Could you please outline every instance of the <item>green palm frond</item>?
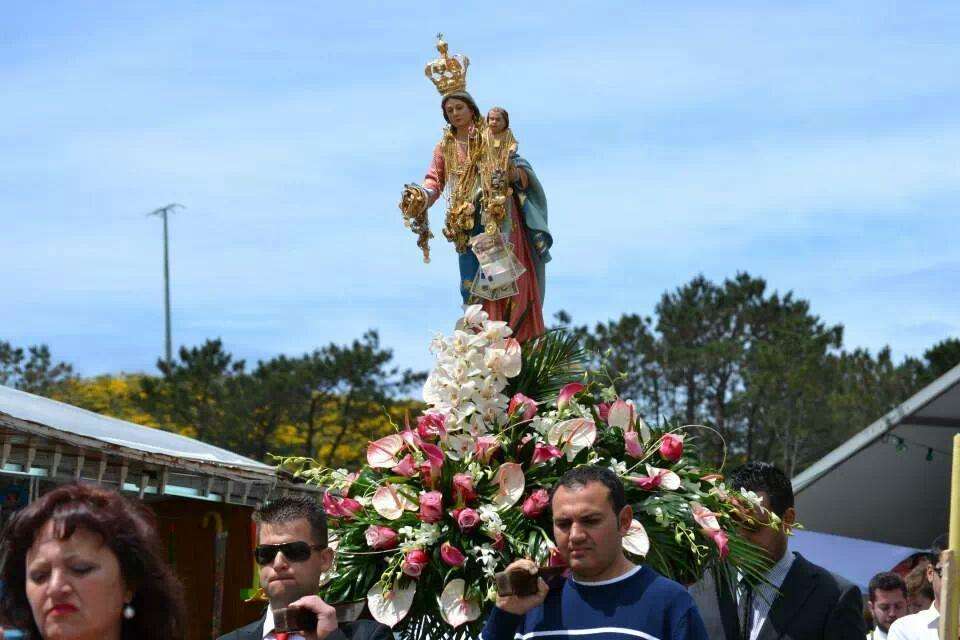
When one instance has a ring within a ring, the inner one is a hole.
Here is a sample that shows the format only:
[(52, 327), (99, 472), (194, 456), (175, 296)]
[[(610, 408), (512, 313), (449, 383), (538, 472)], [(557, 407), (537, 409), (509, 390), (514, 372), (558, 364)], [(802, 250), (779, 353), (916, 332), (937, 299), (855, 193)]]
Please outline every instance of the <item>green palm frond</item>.
[(509, 397), (518, 392), (535, 399), (539, 402), (552, 401), (563, 386), (581, 378), (585, 370), (586, 353), (582, 347), (577, 336), (561, 329), (554, 329), (524, 344), (523, 348), (522, 369), (520, 375), (512, 380), (506, 391)]

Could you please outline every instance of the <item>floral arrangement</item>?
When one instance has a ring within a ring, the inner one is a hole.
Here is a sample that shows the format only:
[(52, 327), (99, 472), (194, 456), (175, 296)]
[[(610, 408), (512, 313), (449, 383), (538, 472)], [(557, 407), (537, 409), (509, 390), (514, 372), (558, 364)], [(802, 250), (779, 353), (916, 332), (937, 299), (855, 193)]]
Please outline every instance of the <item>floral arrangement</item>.
[(327, 487), (323, 501), (331, 526), (338, 557), (319, 594), (331, 604), (365, 603), (374, 618), (410, 638), (477, 635), (484, 612), (494, 601), (493, 575), (515, 559), (525, 557), (542, 564), (563, 564), (550, 536), (549, 489), (566, 470), (582, 464), (604, 465), (621, 476), (636, 516), (622, 545), (629, 556), (680, 582), (692, 583), (706, 570), (739, 571), (757, 581), (767, 566), (760, 552), (737, 534), (757, 497), (725, 487), (722, 477), (703, 468), (696, 454), (694, 428), (650, 429), (630, 401), (619, 398), (611, 381), (600, 372), (584, 371), (584, 357), (574, 337), (556, 331), (520, 346), (505, 322), (491, 321), (480, 306), (468, 306), (451, 336), (437, 336), (430, 345), (438, 360), (424, 387), (423, 398), (429, 408), (402, 430), (367, 444), (367, 463), (358, 473), (323, 468), (307, 458), (288, 458), (282, 463), (306, 480)]

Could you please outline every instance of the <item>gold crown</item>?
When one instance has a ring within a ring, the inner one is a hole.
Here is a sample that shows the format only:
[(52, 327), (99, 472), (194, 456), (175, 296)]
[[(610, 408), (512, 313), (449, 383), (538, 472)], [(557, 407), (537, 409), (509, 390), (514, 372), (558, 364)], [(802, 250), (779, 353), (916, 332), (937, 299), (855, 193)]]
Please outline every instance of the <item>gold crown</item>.
[(458, 91), (464, 91), (466, 87), (466, 76), (469, 60), (466, 56), (459, 54), (448, 56), (448, 44), (443, 40), (442, 33), (437, 35), (437, 48), (441, 57), (428, 63), (425, 68), (425, 75), (433, 82), (440, 94), (444, 96), (450, 93)]

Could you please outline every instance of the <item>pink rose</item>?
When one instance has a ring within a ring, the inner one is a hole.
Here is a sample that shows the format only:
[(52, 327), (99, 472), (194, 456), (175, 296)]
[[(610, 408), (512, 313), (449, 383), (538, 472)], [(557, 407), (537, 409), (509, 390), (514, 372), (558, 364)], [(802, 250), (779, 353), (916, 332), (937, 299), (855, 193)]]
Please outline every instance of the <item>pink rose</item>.
[(442, 561), (449, 566), (454, 567), (460, 567), (465, 563), (466, 557), (461, 551), (448, 542), (444, 542), (440, 548), (440, 553)]
[(428, 491), (420, 494), (419, 517), (420, 520), (427, 523), (435, 523), (441, 521), (443, 517), (443, 497), (441, 492), (437, 491)]
[(539, 443), (535, 444), (532, 456), (532, 465), (540, 464), (560, 457), (564, 454), (559, 448), (553, 445)]
[(569, 383), (563, 387), (558, 395), (557, 404), (557, 408), (561, 410), (565, 408), (573, 397), (584, 389), (586, 387), (581, 383)]
[(676, 434), (665, 434), (662, 439), (659, 451), (661, 456), (666, 460), (672, 462), (679, 460), (683, 453), (683, 441), (684, 437)]
[(388, 527), (377, 525), (372, 525), (365, 531), (365, 536), (368, 546), (375, 550), (386, 550), (394, 548), (398, 546), (398, 536), (396, 532)]
[(508, 406), (508, 414), (517, 415), (524, 421), (530, 421), (537, 413), (537, 403), (532, 399), (520, 393), (516, 393), (511, 399)]
[(522, 505), (522, 510), (525, 516), (532, 519), (539, 518), (549, 504), (549, 493), (544, 489), (538, 489), (529, 495)]
[(476, 500), (477, 494), (474, 485), (472, 475), (465, 473), (459, 473), (454, 475), (452, 481), (454, 497), (458, 503), (468, 504)]
[(478, 512), (471, 508), (465, 508), (460, 510), (456, 517), (458, 526), (462, 532), (468, 534), (474, 531), (479, 525), (481, 521)]
[(423, 549), (415, 549), (408, 552), (405, 556), (401, 564), (401, 569), (404, 574), (413, 578), (418, 578), (429, 561), (429, 556)]
[(444, 436), (446, 432), (445, 425), (446, 417), (442, 414), (434, 412), (427, 412), (417, 418), (417, 431), (420, 437), (426, 441), (433, 441), (440, 437)]

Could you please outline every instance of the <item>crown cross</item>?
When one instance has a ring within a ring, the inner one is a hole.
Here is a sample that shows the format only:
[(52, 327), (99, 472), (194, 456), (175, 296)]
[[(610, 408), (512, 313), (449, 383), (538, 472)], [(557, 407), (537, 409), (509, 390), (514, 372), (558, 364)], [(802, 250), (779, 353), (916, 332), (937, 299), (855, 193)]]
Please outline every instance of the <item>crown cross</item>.
[(437, 36), (437, 49), (440, 53), (440, 57), (428, 63), (425, 68), (425, 74), (434, 84), (441, 95), (446, 95), (453, 92), (466, 90), (466, 76), (469, 59), (462, 54), (448, 55), (448, 46), (440, 32)]

